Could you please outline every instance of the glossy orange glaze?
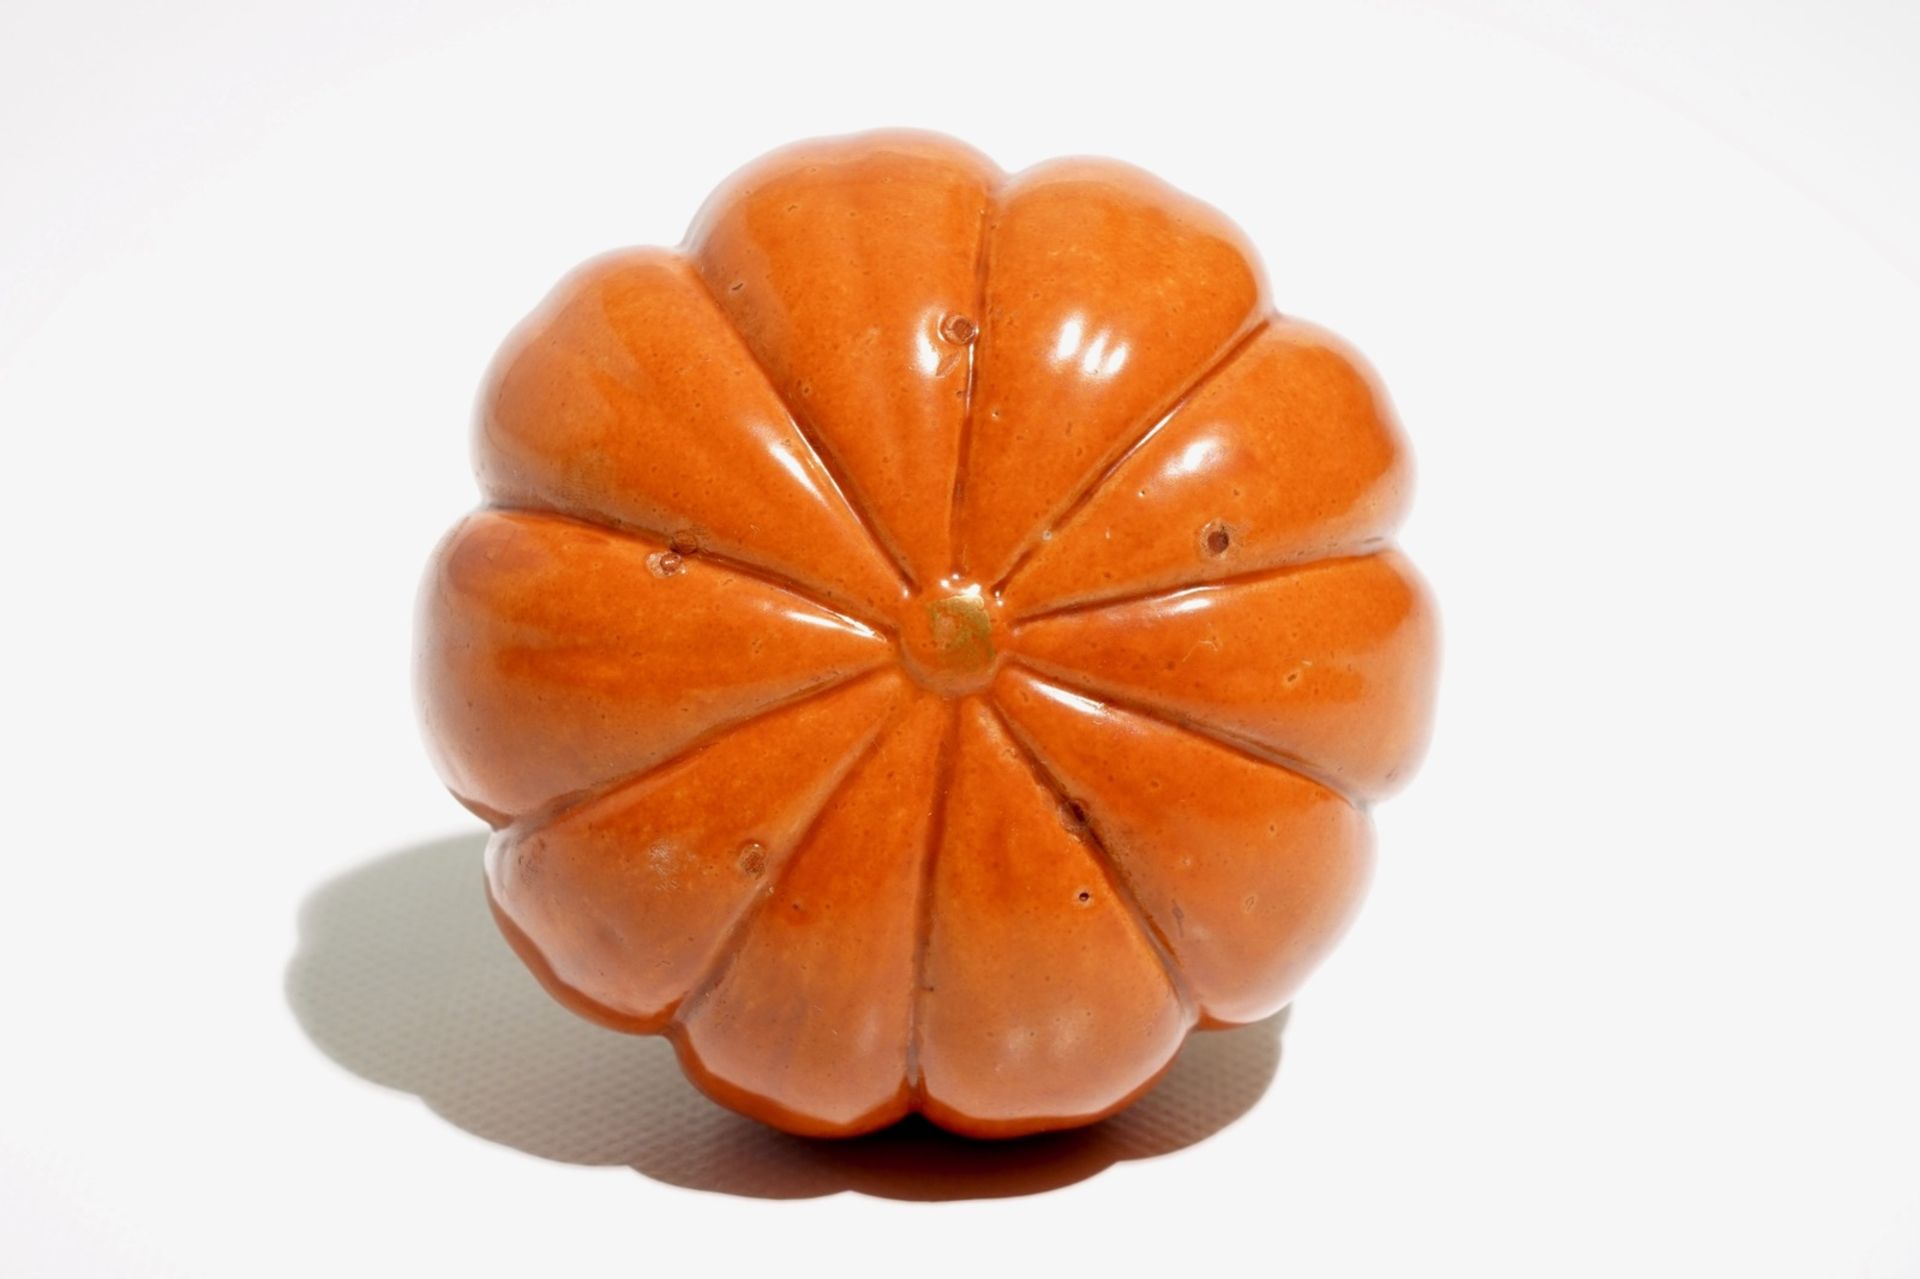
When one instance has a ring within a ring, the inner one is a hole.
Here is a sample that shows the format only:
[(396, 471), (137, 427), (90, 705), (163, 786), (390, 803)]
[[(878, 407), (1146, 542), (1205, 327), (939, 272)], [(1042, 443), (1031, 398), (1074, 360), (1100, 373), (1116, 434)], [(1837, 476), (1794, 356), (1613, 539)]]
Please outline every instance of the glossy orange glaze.
[(487, 507), (459, 524), (437, 552), (421, 594), (417, 677), (428, 741), (449, 788), (494, 827), (487, 886), (502, 930), (551, 992), (579, 1013), (626, 1031), (669, 1034), (691, 1079), (722, 1103), (799, 1134), (854, 1135), (917, 1112), (966, 1135), (1004, 1136), (1091, 1122), (1149, 1088), (1191, 1029), (1251, 1022), (1282, 1007), (1352, 918), (1371, 866), (1367, 805), (1405, 781), (1425, 742), (1435, 680), (1436, 626), (1426, 588), (1387, 542), (1408, 501), (1406, 450), (1381, 388), (1356, 354), (1322, 330), (1272, 313), (1252, 250), (1222, 216), (1135, 169), (1109, 161), (1059, 161), (1010, 178), (964, 145), (925, 134), (883, 133), (798, 144), (749, 165), (710, 199), (681, 250), (622, 250), (580, 269), (507, 342), (481, 399), (476, 454)]

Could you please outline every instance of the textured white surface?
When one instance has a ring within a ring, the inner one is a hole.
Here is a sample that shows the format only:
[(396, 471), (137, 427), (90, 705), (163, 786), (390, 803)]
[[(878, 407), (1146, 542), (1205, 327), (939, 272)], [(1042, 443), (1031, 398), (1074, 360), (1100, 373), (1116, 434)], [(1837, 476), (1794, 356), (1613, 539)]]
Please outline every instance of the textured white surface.
[[(11, 0), (0, 6), (0, 731), (8, 831), (0, 921), (0, 1274), (225, 1276), (711, 1274), (1195, 1274), (1253, 1263), (1288, 1276), (1892, 1278), (1920, 1274), (1920, 928), (1917, 529), (1920, 423), (1919, 7), (1885, 2), (1441, 0), (1435, 3), (742, 5), (383, 0), (274, 4)], [(406, 672), (413, 592), (429, 547), (474, 498), (463, 451), (470, 394), (501, 335), (571, 265), (614, 244), (674, 241), (704, 194), (735, 164), (792, 137), (904, 122), (957, 132), (1012, 168), (1071, 151), (1122, 155), (1231, 212), (1263, 249), (1280, 306), (1344, 333), (1382, 369), (1415, 444), (1421, 480), (1405, 544), (1439, 593), (1447, 650), (1434, 753), (1410, 790), (1380, 809), (1380, 870), (1361, 920), (1286, 1022), (1200, 1041), (1159, 1092), (1115, 1125), (1026, 1147), (978, 1151), (921, 1132), (829, 1149), (773, 1137), (706, 1105), (672, 1074), (662, 1046), (594, 1031), (553, 1009), (484, 926), (473, 822), (441, 793), (416, 738)]]

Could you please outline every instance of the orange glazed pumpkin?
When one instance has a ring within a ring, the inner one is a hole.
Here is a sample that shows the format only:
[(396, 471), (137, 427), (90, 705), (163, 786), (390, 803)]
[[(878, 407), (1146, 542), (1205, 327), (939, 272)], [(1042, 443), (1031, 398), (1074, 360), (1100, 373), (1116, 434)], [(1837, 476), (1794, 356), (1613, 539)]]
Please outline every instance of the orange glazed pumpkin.
[(422, 592), (417, 661), (426, 735), (450, 790), (494, 827), (486, 881), (503, 932), (556, 998), (619, 1030), (669, 1034), (691, 1079), (720, 1102), (797, 1134), (855, 1135), (916, 1112), (965, 1135), (1003, 1136), (1086, 1123), (1126, 1106), (1160, 1076), (1190, 1030), (1245, 1023), (1279, 1010), (1350, 920), (1369, 873), (1368, 804), (1404, 780), (1424, 743), (1434, 683), (1435, 621), (1423, 585), (1387, 541), (1407, 502), (1406, 454), (1381, 389), (1353, 352), (1320, 329), (1273, 313), (1254, 253), (1224, 217), (1139, 171), (1111, 161), (1064, 160), (1008, 177), (972, 149), (933, 135), (887, 133), (800, 144), (752, 164), (709, 200), (682, 248), (621, 250), (579, 269), (506, 343), (480, 401), (476, 469), (487, 502), (438, 548)]

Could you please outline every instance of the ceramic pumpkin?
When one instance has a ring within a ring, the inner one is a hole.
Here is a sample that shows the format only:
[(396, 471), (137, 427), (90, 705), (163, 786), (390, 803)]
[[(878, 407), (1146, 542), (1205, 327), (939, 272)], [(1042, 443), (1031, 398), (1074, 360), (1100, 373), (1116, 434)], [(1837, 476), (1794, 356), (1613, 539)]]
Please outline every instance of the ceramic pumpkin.
[(1219, 213), (1118, 162), (1067, 159), (1008, 177), (970, 148), (933, 135), (886, 133), (800, 144), (756, 162), (713, 195), (681, 248), (618, 251), (582, 267), (506, 342), (481, 398), (475, 448), (485, 502), (436, 552), (421, 595), (417, 663), (426, 738), (450, 790), (494, 827), (485, 880), (501, 929), (543, 983), (571, 1009), (619, 1030), (669, 1035), (690, 1078), (720, 1102), (797, 1134), (855, 1135), (916, 1112), (965, 1135), (1003, 1136), (1093, 1122), (1142, 1094), (1192, 1031), (1249, 1022), (1280, 1009), (1350, 920), (1369, 873), (1368, 804), (1404, 780), (1424, 743), (1434, 680), (1435, 621), (1424, 587), (1387, 541), (1408, 500), (1406, 454), (1381, 388), (1352, 351), (1323, 331), (1273, 312), (1253, 251)]

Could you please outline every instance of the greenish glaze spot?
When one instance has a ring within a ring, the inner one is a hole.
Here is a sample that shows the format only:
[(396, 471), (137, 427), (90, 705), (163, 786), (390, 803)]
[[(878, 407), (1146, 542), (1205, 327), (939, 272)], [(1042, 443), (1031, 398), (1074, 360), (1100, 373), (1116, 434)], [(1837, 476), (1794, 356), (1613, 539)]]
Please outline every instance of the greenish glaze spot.
[(993, 662), (992, 622), (982, 601), (972, 595), (959, 594), (926, 603), (930, 637), (946, 668), (963, 671), (984, 669)]

